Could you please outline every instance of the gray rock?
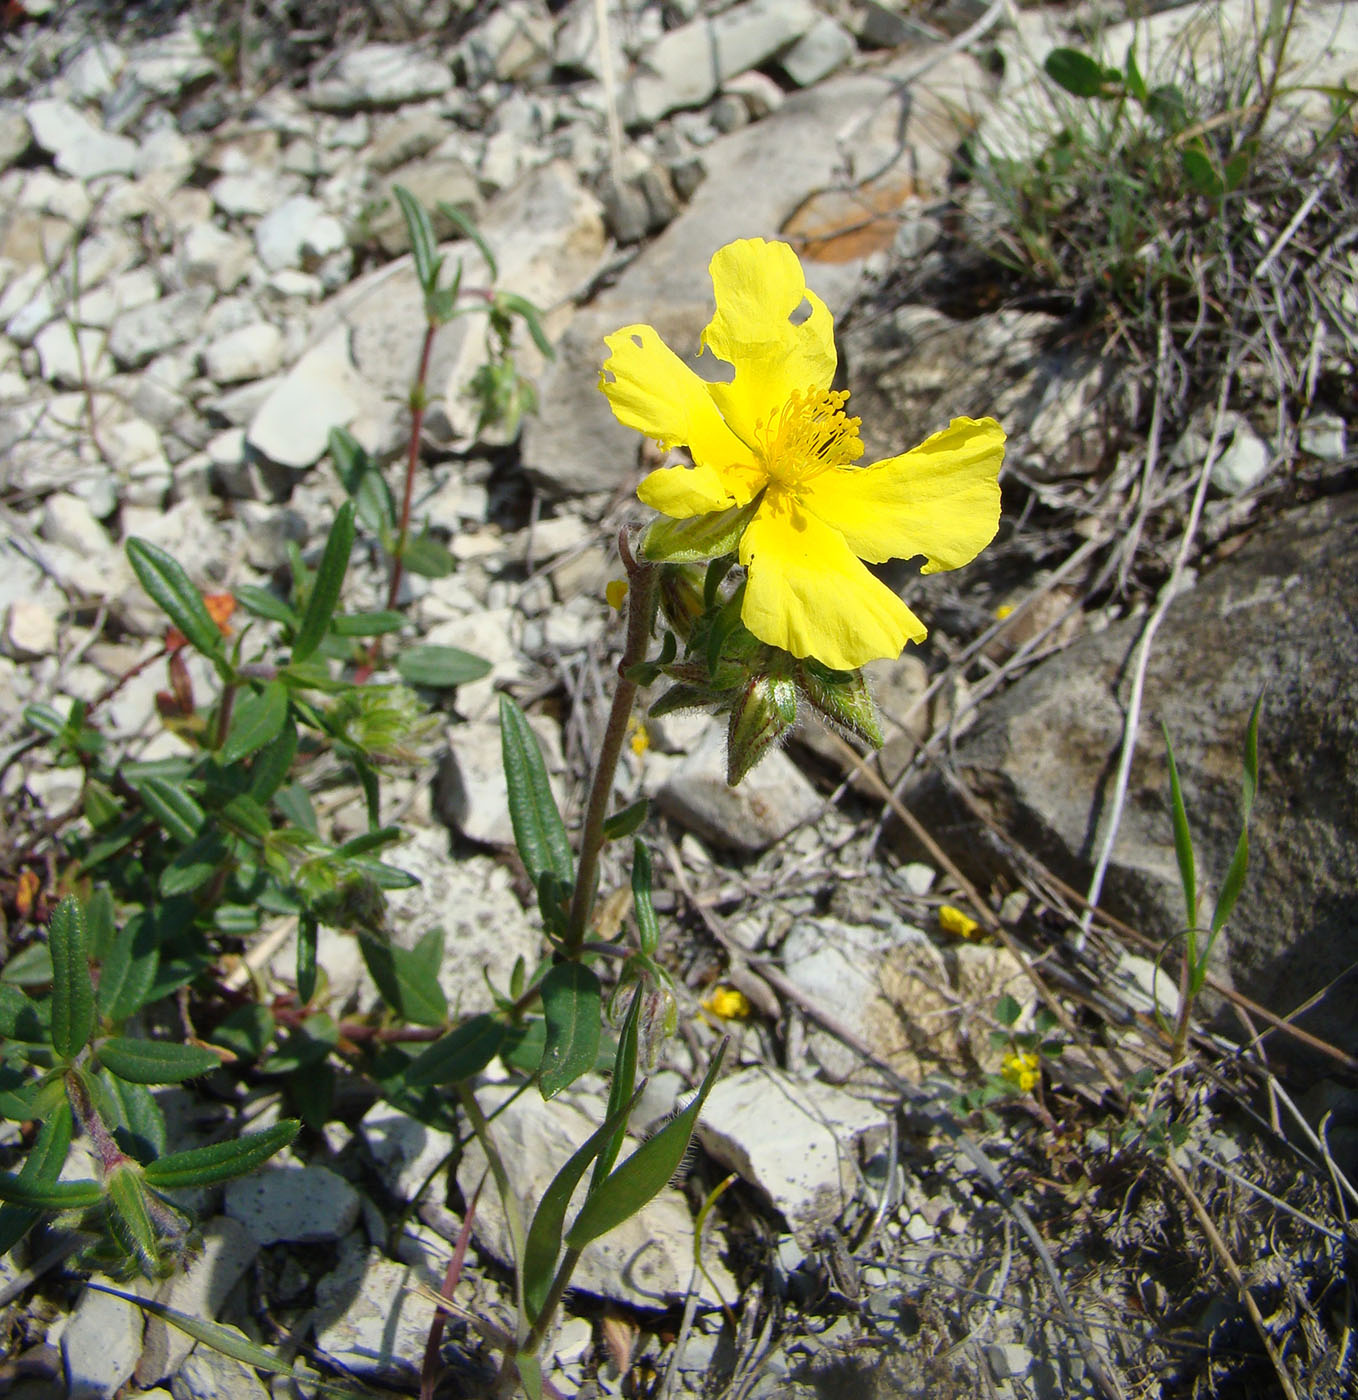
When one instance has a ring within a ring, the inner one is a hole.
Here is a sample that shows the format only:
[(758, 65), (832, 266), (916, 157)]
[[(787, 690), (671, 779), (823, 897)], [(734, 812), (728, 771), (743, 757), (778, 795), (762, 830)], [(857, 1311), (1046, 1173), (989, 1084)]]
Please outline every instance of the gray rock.
[(450, 65), (416, 44), (372, 43), (341, 56), (330, 70), (313, 77), (306, 100), (320, 110), (343, 112), (390, 107), (446, 94), (452, 90), (454, 81)]
[(0, 113), (0, 171), (6, 170), (18, 160), (30, 146), (32, 139), (31, 128), (22, 112), (18, 110), (8, 109)]
[(281, 1242), (314, 1243), (343, 1238), (353, 1227), (359, 1215), (359, 1197), (351, 1185), (328, 1168), (320, 1166), (273, 1166), (230, 1182), (225, 1189), (225, 1209), (228, 1216), (241, 1223), (259, 1245)]
[(162, 97), (174, 97), (186, 87), (217, 72), (215, 65), (203, 52), (202, 37), (193, 20), (185, 15), (176, 29), (137, 45), (128, 52), (126, 74), (136, 85)]
[(55, 492), (45, 500), (40, 533), (44, 539), (91, 557), (97, 557), (109, 549), (110, 545), (108, 534), (84, 499), (71, 493)]
[[(511, 846), (514, 841), (502, 760), (500, 728), (496, 721), (486, 720), (450, 726), (447, 732), (448, 751), (440, 763), (436, 791), (436, 810), (442, 819), (466, 838), (485, 844)], [(539, 721), (534, 726), (551, 772), (562, 768), (560, 736), (553, 726)]]
[(346, 241), (342, 225), (317, 201), (305, 195), (298, 195), (284, 201), (261, 220), (255, 231), (256, 248), (261, 262), (267, 271), (274, 272), (290, 267), (302, 267), (305, 258), (320, 259), (345, 247)]
[(32, 660), (55, 654), (57, 647), (57, 618), (44, 603), (31, 599), (18, 599), (10, 604), (6, 612), (3, 636), (0, 640), (7, 655), (17, 660)]
[(735, 789), (726, 782), (726, 726), (713, 722), (702, 742), (662, 783), (654, 798), (662, 810), (708, 841), (723, 848), (755, 853), (768, 847), (819, 811), (823, 800), (787, 755), (775, 749)]
[(387, 256), (394, 257), (409, 250), (409, 241), (404, 220), (391, 189), (397, 184), (405, 188), (429, 211), (436, 238), (442, 241), (456, 237), (461, 231), (436, 207), (442, 201), (474, 217), (479, 215), (481, 204), (480, 186), (474, 166), (461, 155), (445, 152), (414, 160), (393, 169), (388, 180), (381, 185), (378, 198), (386, 204), (368, 223), (369, 233)]
[[(202, 1321), (215, 1321), (229, 1293), (258, 1253), (259, 1245), (241, 1224), (225, 1216), (212, 1219), (202, 1230), (203, 1250), (161, 1287), (157, 1300)], [(158, 1318), (148, 1317), (142, 1353), (135, 1372), (139, 1384), (144, 1386), (177, 1373), (195, 1344), (191, 1337)]]
[(365, 152), (365, 162), (371, 170), (383, 173), (427, 155), (437, 147), (449, 133), (449, 122), (433, 108), (423, 107), (410, 111), (384, 119)]
[[(237, 1360), (204, 1345), (191, 1353), (171, 1381), (171, 1392), (175, 1400), (269, 1400), (270, 1393), (259, 1380), (257, 1374)], [(230, 1327), (230, 1331), (244, 1341), (250, 1340), (238, 1328)]]
[(277, 327), (267, 322), (258, 322), (237, 328), (209, 344), (204, 354), (204, 370), (215, 383), (223, 385), (264, 378), (278, 369), (282, 362), (284, 346), (283, 336)]
[[(648, 1307), (661, 1306), (686, 1292), (693, 1267), (693, 1226), (687, 1205), (678, 1191), (667, 1186), (639, 1214), (585, 1248), (574, 1276), (574, 1286), (595, 1295)], [(506, 1105), (492, 1120), (495, 1138), (516, 1195), (522, 1200), (539, 1200), (557, 1171), (599, 1123), (561, 1096), (546, 1103), (536, 1091), (518, 1095), (510, 1104), (511, 1086), (494, 1084), (477, 1092), (484, 1113)], [(482, 1192), (473, 1229), (479, 1245), (502, 1261), (510, 1259), (509, 1235), (496, 1192)], [(703, 1258), (711, 1278), (700, 1277), (696, 1284), (699, 1301), (710, 1306), (716, 1303), (713, 1286), (729, 1299), (733, 1284), (721, 1258), (718, 1240), (711, 1236)], [(472, 1192), (486, 1170), (486, 1158), (475, 1141), (466, 1149), (458, 1169), (458, 1183), (466, 1196)], [(628, 1138), (621, 1153), (624, 1159), (635, 1147)]]
[(349, 334), (341, 327), (306, 353), (258, 409), (249, 425), (247, 440), (252, 449), (278, 465), (298, 470), (312, 466), (325, 453), (331, 428), (351, 425), (362, 401), (363, 385), (348, 353)]
[(89, 180), (106, 174), (132, 175), (136, 161), (137, 144), (124, 137), (106, 132), (97, 127), (77, 108), (69, 103), (53, 99), (29, 103), (26, 112), (34, 139), (41, 148), (53, 156), (58, 169), (80, 180)]
[(801, 38), (816, 23), (816, 9), (806, 0), (744, 0), (712, 19), (700, 18), (666, 33), (645, 55), (645, 67), (634, 77), (627, 91), (626, 119), (631, 125), (650, 126), (672, 111), (699, 106), (710, 100), (724, 81), (760, 65)]
[(87, 384), (94, 385), (107, 378), (114, 368), (107, 352), (107, 335), (99, 329), (83, 326), (77, 330), (63, 319), (51, 322), (38, 332), (33, 343), (38, 355), (41, 376), (44, 381), (62, 388), (76, 388)]
[(798, 87), (808, 87), (825, 79), (847, 62), (857, 50), (853, 35), (829, 15), (821, 15), (812, 25), (779, 59), (778, 65)]
[(236, 218), (267, 215), (281, 200), (280, 177), (275, 173), (256, 170), (225, 173), (210, 185), (207, 191), (216, 207), (226, 214)]
[(320, 1349), (351, 1372), (366, 1376), (412, 1377), (418, 1375), (433, 1313), (432, 1305), (410, 1289), (415, 1281), (436, 1289), (443, 1281), (435, 1269), (409, 1266), (386, 1258), (380, 1251), (371, 1250), (342, 1261), (341, 1266), (318, 1285), (315, 1338)]
[(832, 1224), (856, 1196), (859, 1182), (858, 1157), (873, 1137), (885, 1134), (884, 1112), (871, 1103), (819, 1081), (800, 1081), (773, 1069), (752, 1066), (720, 1080), (710, 1094), (699, 1121), (698, 1136), (707, 1152), (764, 1192), (775, 1208), (785, 1216), (802, 1246), (808, 1246), (820, 1230)]
[(546, 77), (551, 61), (553, 30), (552, 18), (541, 0), (503, 0), (463, 41), (462, 54), (474, 81), (493, 79), (501, 81), (539, 81)]
[(1237, 425), (1233, 435), (1220, 454), (1211, 471), (1211, 484), (1225, 495), (1239, 495), (1253, 488), (1267, 475), (1272, 465), (1272, 456), (1268, 447), (1247, 422), (1241, 420)]
[(121, 368), (138, 369), (157, 356), (193, 338), (201, 319), (212, 299), (212, 292), (204, 288), (194, 288), (183, 292), (170, 294), (158, 301), (123, 312), (113, 323), (109, 338), (109, 348)]
[[(70, 1400), (103, 1400), (114, 1395), (132, 1374), (142, 1346), (143, 1315), (137, 1307), (107, 1293), (86, 1288), (61, 1336)], [(136, 1281), (126, 1286), (126, 1291), (145, 1295), (144, 1285)]]
[(231, 292), (245, 278), (252, 258), (252, 250), (249, 242), (210, 223), (198, 223), (188, 230), (181, 244), (179, 262), (181, 274), (187, 285), (206, 284), (221, 293)]
[(398, 1200), (409, 1203), (426, 1186), (431, 1175), (452, 1149), (455, 1139), (452, 1134), (431, 1127), (383, 1102), (372, 1106), (359, 1122), (358, 1130), (386, 1188)]
[[(1176, 934), (1185, 919), (1173, 847), (1162, 720), (1172, 735), (1208, 914), (1239, 834), (1240, 757), (1246, 720), (1257, 695), (1265, 694), (1260, 730), (1260, 786), (1251, 828), (1250, 874), (1224, 938), (1223, 954), (1236, 987), (1283, 1015), (1342, 975), (1358, 955), (1349, 891), (1358, 881), (1358, 693), (1352, 659), (1358, 653), (1355, 584), (1358, 572), (1358, 498), (1348, 493), (1290, 513), (1257, 535), (1171, 604), (1151, 652), (1128, 796), (1104, 887), (1102, 904), (1158, 940)], [(1142, 624), (1135, 618), (1083, 639), (1037, 668), (993, 705), (955, 752), (959, 772), (1000, 825), (1078, 888), (1084, 888), (1108, 815), (1110, 775), (1117, 763), (1130, 661)], [(909, 799), (932, 830), (954, 843), (953, 854), (976, 873), (993, 870), (994, 852), (952, 803), (930, 786)], [(1358, 1030), (1342, 995), (1332, 994), (1298, 1018), (1302, 1025), (1350, 1051), (1358, 1050)]]
[(1336, 414), (1313, 414), (1303, 421), (1299, 430), (1299, 445), (1303, 451), (1322, 460), (1336, 462), (1344, 459), (1347, 449), (1347, 427), (1345, 419)]

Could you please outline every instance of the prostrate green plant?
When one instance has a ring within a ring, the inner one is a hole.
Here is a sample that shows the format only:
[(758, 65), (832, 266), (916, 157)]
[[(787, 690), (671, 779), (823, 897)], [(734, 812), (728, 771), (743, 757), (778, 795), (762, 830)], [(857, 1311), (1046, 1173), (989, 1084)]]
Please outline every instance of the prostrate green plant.
[(1053, 1034), (1058, 1025), (1057, 1017), (1046, 1007), (1039, 1007), (1034, 1014), (1030, 1030), (1016, 1030), (1023, 1008), (1012, 995), (1004, 994), (996, 1002), (994, 1017), (1002, 1028), (989, 1033), (991, 1048), (1007, 1051), (1000, 1072), (986, 1075), (979, 1086), (958, 1096), (954, 1103), (955, 1111), (962, 1115), (979, 1114), (983, 1123), (993, 1131), (1001, 1124), (991, 1105), (1021, 1096), (1035, 1095), (1040, 1104), (1043, 1060), (1056, 1060), (1065, 1050), (1065, 1042)]
[[(46, 1212), (56, 1212), (77, 1224), (88, 1240), (80, 1262), (117, 1276), (167, 1276), (196, 1244), (191, 1220), (165, 1193), (212, 1184), (249, 1172), (294, 1140), (300, 1125), (293, 1120), (208, 1147), (165, 1154), (166, 1123), (150, 1086), (181, 1083), (219, 1068), (223, 1058), (207, 1046), (124, 1036), (123, 1024), (162, 994), (156, 983), (152, 922), (147, 916), (114, 930), (112, 901), (102, 888), (85, 909), (75, 896), (67, 896), (51, 915), (48, 942), (7, 966), (0, 987), (0, 1114), (41, 1125), (20, 1173), (0, 1173), (0, 1252), (8, 1252)], [(94, 1179), (60, 1179), (77, 1129), (95, 1161)], [(97, 988), (91, 974), (92, 959), (101, 969)]]
[[(1171, 1061), (1178, 1065), (1186, 1053), (1194, 1003), (1204, 987), (1214, 943), (1228, 921), (1244, 885), (1249, 863), (1248, 825), (1258, 785), (1258, 727), (1263, 699), (1262, 695), (1254, 704), (1247, 727), (1242, 764), (1243, 771), (1240, 832), (1231, 861), (1220, 886), (1209, 924), (1204, 929), (1199, 922), (1199, 899), (1195, 855), (1171, 740), (1166, 727), (1164, 733), (1168, 760), (1174, 841), (1184, 897), (1186, 916), (1179, 988), (1180, 1004), (1172, 1035)], [(1165, 1023), (1157, 1006), (1157, 1016)]]

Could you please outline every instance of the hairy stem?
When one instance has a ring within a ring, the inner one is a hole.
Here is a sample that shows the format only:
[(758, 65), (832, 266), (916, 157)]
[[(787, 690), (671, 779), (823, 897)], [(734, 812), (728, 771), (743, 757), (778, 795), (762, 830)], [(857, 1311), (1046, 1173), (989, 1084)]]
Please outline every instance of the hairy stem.
[(412, 414), (398, 536), (393, 561), (387, 603), (387, 609), (395, 609), (403, 575), (403, 558), (408, 540), (414, 480), (417, 466), (424, 419), (428, 401), (427, 380), (434, 341), (440, 323), (432, 318), (427, 321), (417, 373), (409, 395)]
[(630, 669), (645, 659), (651, 636), (658, 595), (658, 569), (653, 565), (633, 558), (624, 533), (619, 536), (619, 550), (628, 573), (628, 624), (624, 652), (618, 667), (619, 679), (601, 745), (584, 822), (566, 942), (577, 951), (583, 944), (594, 897), (600, 855), (615, 773), (638, 688), (627, 676)]

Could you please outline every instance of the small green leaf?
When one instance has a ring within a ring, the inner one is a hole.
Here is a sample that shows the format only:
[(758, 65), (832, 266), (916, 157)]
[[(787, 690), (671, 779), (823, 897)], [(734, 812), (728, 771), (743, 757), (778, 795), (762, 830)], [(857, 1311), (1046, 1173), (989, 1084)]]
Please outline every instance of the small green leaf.
[(220, 828), (255, 842), (264, 842), (271, 834), (272, 824), (267, 810), (248, 793), (240, 793), (230, 798), (216, 815)]
[(156, 1085), (179, 1083), (220, 1067), (222, 1061), (215, 1053), (203, 1047), (164, 1041), (154, 1041), (125, 1037), (117, 1037), (104, 1041), (98, 1048), (99, 1060), (114, 1074), (131, 1083)]
[(534, 1075), (540, 1066), (545, 1045), (546, 1026), (542, 1018), (535, 1017), (522, 1023), (509, 1025), (506, 1029), (504, 1041), (500, 1054), (502, 1062), (508, 1067), (527, 1075)]
[(349, 430), (344, 428), (332, 428), (329, 437), (329, 450), (344, 488), (355, 502), (359, 520), (381, 538), (395, 529), (395, 505), (389, 489), (380, 469)]
[(179, 852), (171, 863), (160, 873), (159, 888), (162, 895), (169, 897), (189, 894), (200, 888), (212, 878), (228, 855), (226, 846), (217, 832), (210, 830)]
[[(58, 1181), (68, 1153), (73, 1133), (73, 1119), (69, 1103), (63, 1099), (42, 1124), (18, 1175), (20, 1181), (37, 1186), (49, 1185)], [(9, 1252), (41, 1216), (38, 1210), (8, 1203), (0, 1207), (0, 1257)]]
[(34, 943), (9, 959), (0, 971), (0, 980), (15, 986), (46, 986), (53, 981), (53, 968), (50, 950), (47, 944)]
[(111, 891), (107, 885), (100, 883), (84, 903), (90, 956), (96, 962), (101, 962), (107, 957), (116, 936), (116, 911)]
[(592, 970), (575, 961), (555, 965), (543, 978), (540, 989), (546, 1026), (546, 1044), (538, 1077), (543, 1099), (550, 1099), (594, 1067), (600, 1041), (602, 996), (599, 980)]
[(639, 838), (634, 841), (633, 862), (631, 881), (635, 917), (637, 921), (641, 951), (649, 956), (654, 955), (659, 942), (660, 930), (652, 899), (652, 864), (649, 850)]
[(164, 828), (168, 834), (181, 844), (188, 844), (195, 840), (207, 820), (205, 810), (188, 791), (177, 783), (156, 776), (145, 776), (136, 781), (134, 785), (144, 805)]
[(995, 1018), (1002, 1026), (1011, 1027), (1017, 1022), (1022, 1010), (1020, 1003), (1011, 995), (1006, 993), (997, 1000), (995, 1011)]
[(1135, 42), (1129, 45), (1124, 66), (1124, 77), (1129, 95), (1144, 108), (1149, 98), (1149, 92), (1135, 56)]
[(52, 914), (48, 936), (53, 972), (51, 1008), (51, 1033), (53, 1050), (61, 1059), (69, 1061), (75, 1058), (87, 1043), (95, 1023), (95, 996), (89, 965), (87, 937), (83, 910), (75, 896), (66, 896)]
[(515, 1366), (525, 1393), (527, 1400), (542, 1400), (543, 1392), (543, 1384), (540, 1359), (538, 1355), (526, 1352), (519, 1352), (514, 1357)]
[(296, 629), (300, 620), (298, 614), (287, 602), (269, 590), (251, 585), (240, 585), (234, 591), (234, 595), (241, 606), (254, 615)]
[(317, 963), (317, 953), (319, 926), (316, 917), (305, 911), (299, 918), (297, 934), (296, 973), (297, 996), (303, 1006), (308, 1005), (314, 996), (318, 974)]
[(18, 988), (0, 981), (0, 1037), (12, 1040), (35, 1042), (42, 1036), (42, 1025), (35, 1003)]
[(1184, 897), (1187, 926), (1195, 926), (1197, 921), (1197, 901), (1195, 855), (1175, 759), (1168, 728), (1161, 722), (1166, 746), (1170, 784), (1172, 825), (1174, 844)]
[(1182, 149), (1180, 155), (1182, 166), (1189, 183), (1197, 193), (1216, 200), (1226, 191), (1225, 176), (1204, 143), (1200, 141)]
[(355, 508), (352, 501), (345, 501), (341, 506), (329, 533), (321, 562), (316, 573), (292, 650), (293, 663), (304, 661), (316, 651), (327, 632), (337, 604), (350, 557), (355, 535)]
[(631, 1094), (619, 1104), (611, 1105), (607, 1118), (573, 1154), (557, 1173), (539, 1201), (526, 1237), (521, 1271), (524, 1279), (524, 1299), (529, 1321), (535, 1321), (547, 1297), (560, 1251), (566, 1213), (572, 1196), (585, 1172), (611, 1138), (625, 1135), (626, 1120), (639, 1095)]
[(86, 1179), (70, 1181), (43, 1181), (26, 1179), (23, 1175), (0, 1173), (0, 1200), (32, 1210), (68, 1211), (86, 1209), (97, 1205), (103, 1200), (103, 1192), (98, 1182)]
[(1158, 87), (1151, 91), (1144, 105), (1147, 114), (1167, 132), (1177, 132), (1183, 128), (1188, 118), (1187, 98), (1177, 85), (1167, 84)]
[(154, 1277), (157, 1269), (158, 1255), (155, 1232), (151, 1222), (140, 1174), (136, 1167), (117, 1167), (110, 1173), (105, 1184), (109, 1228), (130, 1256), (135, 1258), (141, 1271), (149, 1277)]
[(122, 1081), (105, 1069), (99, 1075), (99, 1084), (108, 1096), (109, 1105), (115, 1110), (116, 1122), (109, 1122), (116, 1129), (121, 1146), (140, 1162), (150, 1160), (164, 1152), (166, 1145), (166, 1122), (156, 1097), (148, 1086)]
[(275, 1020), (268, 1007), (254, 1001), (236, 1008), (211, 1033), (211, 1042), (222, 1046), (242, 1059), (252, 1061), (261, 1059), (272, 1042), (276, 1028)]
[[(447, 1001), (436, 978), (430, 975), (426, 958), (419, 953), (382, 942), (368, 934), (360, 934), (360, 948), (369, 971), (383, 998), (401, 1017), (418, 1025), (442, 1025), (447, 1017)], [(436, 929), (437, 936), (442, 939), (442, 932)]]
[(436, 579), (446, 577), (452, 573), (455, 562), (452, 555), (444, 545), (428, 533), (425, 532), (408, 538), (400, 556), (407, 570), (420, 576)]
[(141, 539), (133, 538), (127, 542), (126, 551), (130, 562), (144, 589), (196, 649), (216, 662), (220, 671), (225, 664), (221, 632), (208, 612), (201, 594), (175, 559), (159, 547)]
[(224, 766), (232, 765), (263, 748), (276, 738), (286, 722), (288, 713), (288, 695), (286, 686), (279, 680), (274, 679), (257, 692), (251, 692), (237, 698), (226, 740), (217, 754), (217, 761)]
[(723, 1041), (693, 1101), (658, 1133), (644, 1143), (591, 1192), (566, 1237), (566, 1244), (573, 1249), (580, 1249), (638, 1213), (670, 1180), (682, 1162), (699, 1115), (719, 1071), (728, 1041)]
[(493, 283), (499, 278), (498, 265), (490, 247), (473, 221), (452, 203), (440, 200), (436, 207), (446, 220), (454, 225), (457, 231), (474, 243), (486, 262), (489, 274), (489, 281)]
[(568, 836), (553, 794), (538, 742), (525, 714), (509, 696), (501, 695), (499, 704), (503, 761), (506, 779), (509, 809), (518, 850), (531, 880), (536, 885), (542, 872), (550, 870), (563, 882), (572, 882), (574, 873), (574, 863)]
[(468, 1080), (486, 1067), (499, 1051), (505, 1037), (505, 1025), (484, 1013), (472, 1017), (449, 1033), (431, 1044), (412, 1062), (401, 1077), (408, 1085), (420, 1087)]
[(555, 359), (555, 351), (541, 324), (541, 312), (535, 305), (523, 297), (511, 292), (502, 292), (497, 295), (497, 302), (506, 309), (522, 317), (537, 348), (546, 359), (551, 360)]
[[(638, 983), (624, 1017), (612, 1068), (609, 1097), (606, 1112), (610, 1118), (625, 1107), (629, 1114), (637, 1096), (635, 1085), (638, 1062), (640, 1017), (644, 988)], [(615, 1165), (626, 1131), (627, 1113), (624, 1113), (616, 1129), (603, 1147), (596, 1162), (591, 1190), (597, 1188)]]
[(102, 965), (98, 993), (100, 1013), (111, 1025), (119, 1025), (143, 1006), (154, 982), (159, 960), (159, 932), (153, 918), (140, 911), (130, 919), (116, 938), (108, 956)]
[(1078, 50), (1062, 47), (1050, 51), (1043, 65), (1048, 76), (1061, 87), (1075, 96), (1089, 98), (1107, 95), (1110, 83), (1115, 84), (1122, 78), (1116, 70), (1107, 69), (1088, 55)]
[(432, 222), (426, 209), (406, 187), (396, 184), (392, 190), (404, 220), (410, 244), (417, 279), (426, 298), (436, 290), (442, 260), (437, 253), (437, 244)]
[(398, 631), (405, 625), (405, 619), (401, 613), (389, 610), (381, 610), (337, 615), (332, 620), (332, 632), (338, 637), (367, 637), (387, 634)]
[(432, 689), (451, 688), (480, 679), (490, 673), (491, 664), (484, 659), (455, 647), (429, 644), (414, 647), (401, 653), (395, 663), (397, 672), (407, 684)]
[(144, 1179), (158, 1190), (174, 1190), (209, 1185), (246, 1174), (293, 1142), (301, 1126), (296, 1119), (288, 1119), (260, 1132), (245, 1134), (235, 1139), (158, 1158), (144, 1167)]
[(257, 802), (264, 803), (271, 799), (286, 780), (298, 747), (299, 737), (297, 724), (291, 718), (286, 718), (276, 737), (256, 753), (250, 768), (250, 794)]
[(633, 834), (644, 823), (649, 811), (649, 800), (642, 798), (606, 819), (604, 825), (604, 835), (606, 840), (618, 840)]

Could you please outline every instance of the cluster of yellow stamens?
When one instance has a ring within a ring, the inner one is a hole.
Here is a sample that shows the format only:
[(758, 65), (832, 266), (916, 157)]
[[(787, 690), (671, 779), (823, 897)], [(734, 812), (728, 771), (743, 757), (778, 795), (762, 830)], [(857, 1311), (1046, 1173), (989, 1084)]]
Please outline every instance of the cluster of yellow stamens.
[(770, 480), (786, 487), (794, 487), (810, 480), (829, 468), (848, 465), (862, 455), (864, 447), (858, 432), (861, 419), (845, 415), (844, 406), (849, 396), (848, 390), (815, 391), (793, 392), (770, 422), (757, 424), (761, 438), (760, 451)]

